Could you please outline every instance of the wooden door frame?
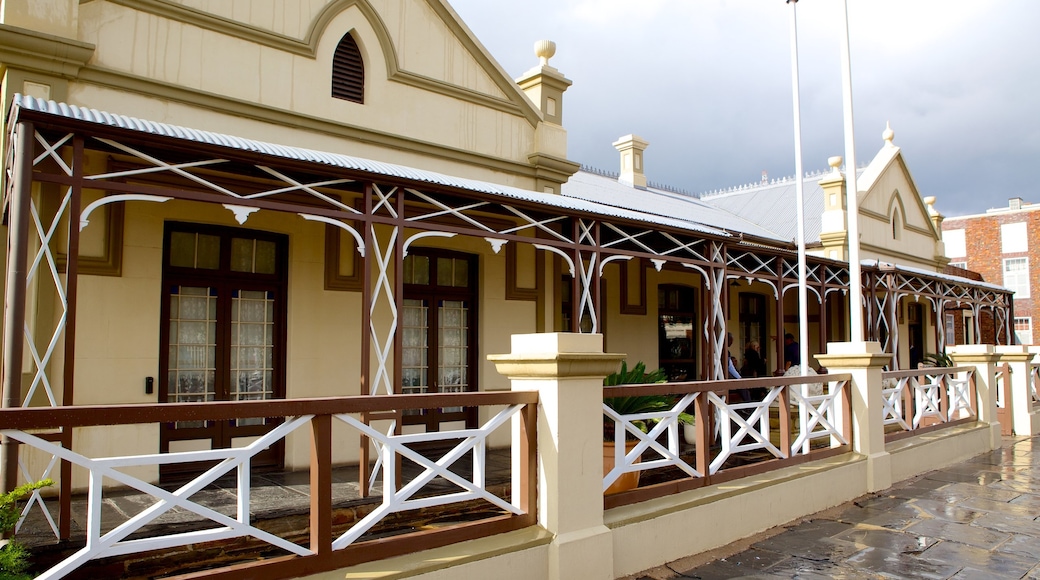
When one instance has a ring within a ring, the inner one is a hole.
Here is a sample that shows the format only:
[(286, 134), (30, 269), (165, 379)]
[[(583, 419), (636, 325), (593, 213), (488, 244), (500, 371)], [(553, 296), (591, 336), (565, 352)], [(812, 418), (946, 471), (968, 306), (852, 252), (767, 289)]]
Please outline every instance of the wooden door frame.
[[(164, 225), (162, 260), (162, 283), (160, 295), (160, 341), (158, 402), (167, 402), (169, 398), (170, 296), (172, 286), (216, 287), (224, 291), (218, 293), (215, 365), (218, 370), (215, 380), (215, 400), (230, 400), (230, 343), (232, 290), (258, 290), (275, 292), (272, 384), (273, 398), (283, 400), (286, 396), (288, 282), (288, 236), (265, 231), (168, 220)], [(221, 240), (219, 264), (216, 270), (189, 269), (170, 266), (171, 238), (175, 231), (219, 236)], [(235, 237), (275, 242), (276, 254), (276, 273), (272, 275), (232, 272), (230, 266), (231, 248), (230, 240)], [(248, 426), (235, 426), (225, 423), (209, 425), (194, 432), (200, 437), (171, 438), (173, 427), (167, 423), (160, 425), (160, 452), (167, 453), (171, 441), (209, 439), (212, 445), (231, 446), (234, 438), (263, 435), (280, 422), (267, 421), (264, 425)], [(284, 441), (280, 441), (253, 459), (259, 469), (281, 469), (284, 465)], [(161, 465), (160, 476), (163, 480), (195, 473), (205, 466), (192, 463)]]
[[(427, 357), (427, 384), (429, 389), (440, 388), (433, 379), (439, 371), (439, 308), (438, 301), (459, 299), (469, 302), (469, 323), (467, 335), (468, 346), (465, 359), (468, 371), (468, 382), (466, 392), (479, 391), (479, 289), (480, 275), (478, 254), (446, 249), (414, 246), (409, 249), (409, 256), (425, 256), (430, 258), (430, 283), (426, 285), (403, 284), (403, 300), (416, 299), (429, 301)], [(443, 414), (439, 408), (422, 415), (406, 415), (401, 422), (405, 425), (423, 425), (427, 431), (439, 431), (441, 422), (465, 421), (466, 428), (476, 428), (478, 419), (476, 408), (466, 407), (461, 413)], [(448, 258), (466, 260), (469, 265), (469, 284), (465, 289), (436, 285), (436, 258)]]

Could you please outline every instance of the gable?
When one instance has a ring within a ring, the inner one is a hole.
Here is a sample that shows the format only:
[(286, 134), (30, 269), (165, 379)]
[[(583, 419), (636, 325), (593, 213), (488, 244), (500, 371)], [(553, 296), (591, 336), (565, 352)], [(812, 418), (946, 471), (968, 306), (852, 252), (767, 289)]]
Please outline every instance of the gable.
[(935, 270), (943, 266), (939, 262), (944, 259), (941, 238), (935, 227), (898, 147), (887, 143), (862, 173), (858, 184), (861, 242), (862, 255), (869, 260), (873, 258)]
[[(327, 34), (335, 35), (338, 41), (343, 32), (334, 23), (342, 13), (354, 9), (361, 13), (376, 34), (389, 79), (523, 116), (533, 125), (540, 119), (540, 114), (444, 0), (323, 0), (271, 0), (264, 2), (247, 0), (109, 0), (133, 9), (277, 50), (313, 58), (318, 57), (319, 45)], [(176, 45), (177, 33), (168, 36)]]
[(906, 228), (920, 235), (938, 240), (939, 236), (932, 223), (931, 218), (898, 147), (884, 147), (864, 172), (858, 185), (860, 190), (859, 203), (861, 216), (865, 219), (889, 222), (894, 210), (898, 207)]
[[(332, 151), (528, 189), (537, 188), (542, 170), (530, 157), (540, 149), (537, 136), (545, 125), (541, 113), (442, 0), (110, 0), (79, 5), (79, 39), (97, 48), (81, 76), (70, 81), (69, 99), (73, 104), (186, 126), (202, 125), (211, 130), (288, 145)], [(348, 33), (355, 41), (363, 63), (364, 81), (361, 98), (353, 101), (332, 97), (334, 51)]]

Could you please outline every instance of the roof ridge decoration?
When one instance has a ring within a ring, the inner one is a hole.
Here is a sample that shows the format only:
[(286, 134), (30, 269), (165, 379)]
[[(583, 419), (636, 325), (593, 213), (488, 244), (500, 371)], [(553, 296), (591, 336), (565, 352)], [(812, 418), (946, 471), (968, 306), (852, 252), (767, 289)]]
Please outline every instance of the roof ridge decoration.
[[(747, 191), (757, 189), (761, 189), (791, 183), (795, 180), (795, 175), (789, 175), (777, 178), (772, 178), (766, 184), (760, 181), (747, 183), (718, 189), (709, 190), (692, 195), (700, 199), (708, 199), (729, 194)], [(826, 175), (830, 173), (830, 169), (825, 170), (819, 169), (805, 172), (804, 179), (821, 179)], [(858, 169), (862, 170), (867, 167), (870, 163), (860, 163)]]
[(619, 178), (619, 173), (594, 167), (586, 164), (581, 164), (581, 171), (613, 179)]

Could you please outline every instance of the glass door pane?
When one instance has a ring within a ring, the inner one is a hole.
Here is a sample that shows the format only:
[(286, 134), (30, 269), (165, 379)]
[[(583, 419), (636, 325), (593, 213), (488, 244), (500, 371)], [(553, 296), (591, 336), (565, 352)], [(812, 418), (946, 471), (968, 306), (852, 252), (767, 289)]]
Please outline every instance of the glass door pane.
[[(429, 386), (428, 358), (429, 344), (428, 327), (429, 308), (426, 300), (416, 299), (404, 299), (402, 313), (402, 338), (403, 342), (402, 355), (402, 394), (420, 394), (428, 392)], [(415, 415), (424, 414), (418, 410), (406, 410), (404, 414)]]
[[(216, 394), (216, 341), (217, 292), (215, 288), (203, 287), (173, 286), (170, 295), (168, 390), (168, 401), (176, 403), (214, 401)], [(204, 421), (177, 422), (175, 428), (197, 428), (206, 426)]]
[[(438, 309), (438, 343), (439, 347), (438, 360), (439, 371), (438, 382), (438, 393), (456, 393), (466, 391), (469, 384), (468, 368), (469, 350), (468, 340), (469, 326), (469, 314), (466, 302), (445, 300), (440, 302)], [(463, 411), (461, 407), (444, 408), (442, 411), (451, 413)]]
[[(274, 398), (274, 307), (274, 292), (236, 290), (232, 292), (231, 311), (230, 356), (230, 400), (265, 400)], [(237, 426), (265, 424), (265, 418), (237, 419)]]

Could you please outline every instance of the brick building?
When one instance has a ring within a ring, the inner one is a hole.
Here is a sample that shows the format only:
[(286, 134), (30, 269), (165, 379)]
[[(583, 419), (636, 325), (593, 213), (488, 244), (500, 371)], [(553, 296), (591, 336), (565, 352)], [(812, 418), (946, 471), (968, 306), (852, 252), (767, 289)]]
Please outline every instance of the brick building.
[[(1035, 274), (1040, 261), (1040, 244), (1030, 242), (1040, 236), (1040, 204), (1025, 202), (1020, 198), (1011, 198), (1007, 207), (991, 209), (982, 214), (946, 218), (942, 226), (946, 253), (951, 266), (978, 272), (986, 281), (1002, 285), (1015, 292), (1013, 310), (1015, 334), (1020, 344), (1037, 344), (1035, 303), (1040, 294), (1040, 278)], [(958, 335), (972, 332), (973, 324), (956, 324)], [(967, 319), (972, 315), (970, 310), (962, 311), (962, 318)]]

